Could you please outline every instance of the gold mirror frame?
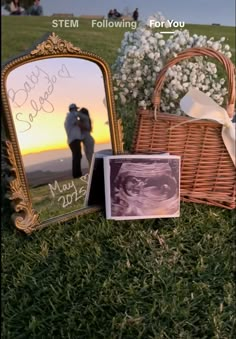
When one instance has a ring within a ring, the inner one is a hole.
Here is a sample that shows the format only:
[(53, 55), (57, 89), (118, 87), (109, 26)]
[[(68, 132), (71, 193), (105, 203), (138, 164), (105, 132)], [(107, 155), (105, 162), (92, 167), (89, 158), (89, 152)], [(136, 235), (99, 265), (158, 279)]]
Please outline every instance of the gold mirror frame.
[(24, 167), (9, 101), (7, 94), (6, 83), (6, 79), (10, 72), (28, 62), (58, 57), (68, 57), (84, 59), (96, 63), (102, 71), (104, 82), (111, 140), (113, 154), (118, 154), (123, 153), (123, 136), (121, 120), (116, 117), (113, 91), (112, 86), (112, 78), (110, 69), (107, 63), (100, 57), (90, 52), (81, 50), (79, 47), (75, 47), (69, 42), (60, 38), (55, 33), (51, 33), (47, 39), (39, 44), (32, 51), (5, 64), (2, 70), (1, 81), (3, 116), (3, 123), (5, 135), (5, 139), (2, 143), (4, 157), (5, 169), (8, 173), (7, 180), (8, 191), (6, 197), (10, 200), (14, 211), (12, 215), (13, 222), (16, 228), (29, 234), (36, 230), (54, 223), (64, 222), (77, 216), (86, 214), (100, 210), (101, 206), (91, 206), (56, 216), (41, 222), (39, 215), (33, 208), (28, 186)]

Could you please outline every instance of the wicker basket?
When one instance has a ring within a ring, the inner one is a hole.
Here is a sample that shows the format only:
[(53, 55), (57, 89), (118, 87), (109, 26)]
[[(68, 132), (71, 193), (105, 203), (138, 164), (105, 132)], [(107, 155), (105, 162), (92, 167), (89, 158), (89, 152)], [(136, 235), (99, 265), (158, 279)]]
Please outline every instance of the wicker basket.
[(151, 154), (165, 151), (177, 155), (181, 155), (181, 200), (183, 201), (208, 204), (231, 209), (235, 208), (236, 170), (225, 146), (221, 135), (222, 125), (216, 122), (205, 120), (199, 121), (194, 121), (190, 118), (166, 113), (160, 113), (160, 94), (167, 69), (178, 62), (194, 56), (208, 56), (213, 57), (222, 63), (226, 70), (228, 77), (228, 100), (227, 109), (228, 115), (232, 118), (234, 112), (235, 94), (235, 68), (231, 61), (222, 54), (211, 49), (207, 48), (191, 48), (181, 53), (175, 58), (170, 60), (161, 71), (157, 79), (152, 100), (154, 106), (154, 110), (148, 110), (140, 109), (138, 113), (133, 144), (133, 153), (142, 153)]

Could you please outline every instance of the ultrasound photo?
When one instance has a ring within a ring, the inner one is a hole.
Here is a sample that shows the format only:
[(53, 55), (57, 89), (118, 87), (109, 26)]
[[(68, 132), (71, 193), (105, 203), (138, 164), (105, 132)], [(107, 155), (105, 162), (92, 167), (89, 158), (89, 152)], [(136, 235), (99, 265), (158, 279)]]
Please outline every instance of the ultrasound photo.
[(180, 157), (176, 156), (166, 155), (123, 155), (117, 156), (107, 157), (104, 161), (105, 184), (106, 200), (106, 215), (108, 219), (134, 219), (153, 218), (178, 217), (180, 213)]

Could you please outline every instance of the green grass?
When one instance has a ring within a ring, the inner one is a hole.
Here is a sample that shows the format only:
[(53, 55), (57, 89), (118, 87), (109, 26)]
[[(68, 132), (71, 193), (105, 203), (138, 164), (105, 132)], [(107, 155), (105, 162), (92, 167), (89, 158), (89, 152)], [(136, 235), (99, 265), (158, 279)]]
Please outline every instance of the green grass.
[[(25, 17), (18, 17), (14, 18), (10, 17), (3, 17), (2, 44), (4, 47), (2, 50), (2, 59), (5, 60), (15, 54), (20, 53), (26, 49), (30, 48), (33, 43), (46, 33), (54, 31), (56, 33), (62, 38), (71, 41), (76, 46), (97, 54), (103, 57), (110, 64), (114, 62), (119, 45), (126, 29), (117, 30), (115, 27), (108, 30), (105, 28), (97, 28), (91, 29), (91, 21), (84, 19), (80, 19), (80, 23), (79, 28), (52, 28), (52, 18), (50, 17), (39, 18)], [(16, 33), (19, 37), (17, 40)]]
[[(50, 226), (29, 236), (24, 235), (10, 226), (8, 211), (3, 209), (2, 238), (2, 338), (7, 339), (43, 338), (94, 339), (100, 338), (187, 339), (197, 338), (206, 339), (233, 339), (236, 333), (235, 300), (235, 212), (204, 205), (181, 203), (181, 218), (115, 222), (104, 219), (103, 212), (80, 217), (76, 220), (63, 224)], [(3, 18), (3, 60), (23, 51), (47, 31), (51, 30), (49, 26), (50, 18), (10, 18)], [(112, 64), (124, 32), (120, 30), (91, 30), (86, 20), (79, 30), (55, 30), (61, 37), (71, 41), (76, 46), (95, 52)], [(219, 27), (210, 27), (196, 26), (196, 32), (208, 33), (213, 30), (210, 35), (218, 35)], [(130, 135), (126, 137), (128, 146), (132, 140)], [(232, 27), (227, 36), (232, 39)], [(123, 124), (132, 125), (130, 121)]]
[[(79, 19), (79, 28), (52, 28), (52, 17), (35, 18), (31, 17), (3, 17), (2, 34), (2, 60), (6, 60), (10, 57), (31, 47), (31, 45), (46, 33), (54, 31), (62, 38), (70, 41), (76, 46), (80, 47), (81, 49), (96, 53), (101, 56), (111, 65), (114, 63), (120, 43), (126, 30), (125, 28), (95, 28), (91, 29), (91, 21), (86, 19)], [(213, 36), (216, 40), (225, 35), (227, 43), (232, 47), (234, 58), (235, 56), (235, 36), (234, 27), (221, 26), (217, 27), (215, 26), (193, 25), (187, 24), (186, 27), (192, 33), (207, 35), (209, 38)]]
[(101, 213), (84, 217), (73, 223), (45, 229), (28, 237), (23, 236), (16, 231), (4, 228), (2, 249), (2, 286), (3, 338), (10, 338), (220, 338), (233, 338), (235, 309), (234, 296), (233, 268), (235, 264), (234, 247), (235, 236), (229, 212), (211, 207), (182, 204), (182, 212), (180, 219), (158, 220), (147, 220), (136, 222), (114, 222), (105, 220)]

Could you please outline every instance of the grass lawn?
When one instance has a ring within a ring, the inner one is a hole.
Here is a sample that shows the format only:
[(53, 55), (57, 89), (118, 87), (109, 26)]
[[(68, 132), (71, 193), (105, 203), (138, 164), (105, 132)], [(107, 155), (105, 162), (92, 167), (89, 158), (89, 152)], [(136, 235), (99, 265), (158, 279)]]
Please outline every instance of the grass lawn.
[[(181, 203), (181, 218), (117, 222), (105, 219), (102, 212), (81, 217), (65, 224), (51, 226), (27, 236), (10, 227), (7, 211), (3, 209), (2, 239), (2, 339), (46, 338), (87, 338), (102, 338), (185, 339), (198, 338), (232, 339), (236, 336), (235, 291), (235, 212), (204, 205)], [(3, 17), (2, 56), (3, 60), (22, 52), (45, 33), (51, 30), (51, 18), (11, 17)], [(90, 29), (89, 21), (81, 20), (80, 29), (55, 29), (59, 36), (86, 50), (99, 54), (111, 65), (115, 59), (116, 53), (125, 30), (119, 29)], [(190, 31), (216, 37), (225, 36), (232, 42), (235, 28), (189, 25)], [(127, 145), (131, 140), (126, 136)], [(131, 123), (123, 121), (124, 125)]]

